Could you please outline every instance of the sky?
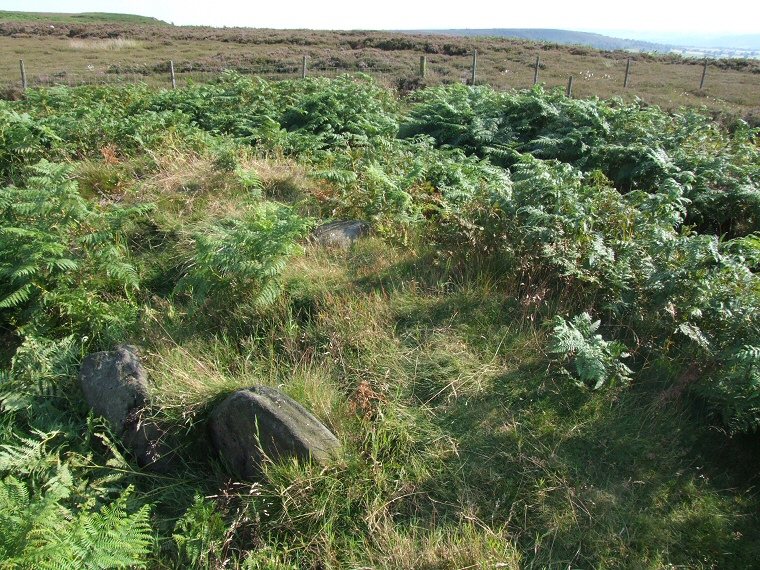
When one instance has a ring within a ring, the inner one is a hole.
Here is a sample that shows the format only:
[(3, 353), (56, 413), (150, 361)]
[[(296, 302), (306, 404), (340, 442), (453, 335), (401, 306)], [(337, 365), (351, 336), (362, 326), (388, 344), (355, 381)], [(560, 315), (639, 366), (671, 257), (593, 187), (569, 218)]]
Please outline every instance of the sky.
[(488, 28), (553, 28), (580, 31), (597, 31), (621, 37), (635, 37), (631, 32), (661, 32), (698, 33), (714, 35), (760, 33), (760, 3), (756, 0), (723, 0), (709, 4), (680, 0), (639, 0), (625, 3), (606, 0), (507, 0), (474, 2), (443, 0), (381, 0), (377, 3), (354, 0), (289, 0), (283, 3), (272, 0), (151, 0), (0, 0), (0, 10), (50, 12), (110, 12), (136, 14), (153, 17), (180, 25), (199, 25), (288, 29), (381, 30)]

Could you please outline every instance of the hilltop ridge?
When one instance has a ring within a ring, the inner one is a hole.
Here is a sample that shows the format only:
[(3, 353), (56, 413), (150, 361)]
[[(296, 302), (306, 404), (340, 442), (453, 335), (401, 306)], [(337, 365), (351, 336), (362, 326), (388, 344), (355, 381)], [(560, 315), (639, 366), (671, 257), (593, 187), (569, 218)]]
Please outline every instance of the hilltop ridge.
[(70, 13), (46, 12), (21, 12), (0, 10), (0, 20), (39, 22), (96, 23), (120, 23), (146, 25), (170, 26), (170, 23), (151, 17), (129, 14), (101, 12)]
[(490, 28), (488, 29), (455, 29), (433, 30), (412, 30), (407, 33), (446, 35), (472, 37), (476, 36), (497, 37), (535, 41), (544, 41), (562, 44), (578, 44), (605, 50), (629, 50), (651, 52), (669, 52), (672, 46), (668, 44), (643, 41), (632, 39), (623, 39), (600, 34), (560, 29), (526, 28)]

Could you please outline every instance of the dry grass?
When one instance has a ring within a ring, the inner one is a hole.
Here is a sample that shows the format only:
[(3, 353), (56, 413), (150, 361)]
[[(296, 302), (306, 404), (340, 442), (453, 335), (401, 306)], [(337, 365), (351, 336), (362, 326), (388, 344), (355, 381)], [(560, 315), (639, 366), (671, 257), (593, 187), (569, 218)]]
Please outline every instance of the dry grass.
[(214, 168), (212, 159), (190, 152), (178, 152), (168, 153), (155, 153), (152, 157), (155, 164), (155, 172), (145, 178), (142, 183), (134, 188), (135, 197), (140, 201), (155, 202), (166, 213), (186, 223), (201, 218), (217, 219), (236, 215), (240, 210), (240, 204), (247, 199), (246, 191), (235, 177)]
[(372, 560), (377, 570), (432, 568), (491, 568), (509, 570), (519, 570), (521, 558), (508, 533), (491, 530), (485, 523), (476, 519), (469, 519), (455, 527), (426, 529), (414, 527), (407, 531), (401, 530), (395, 525), (385, 525), (376, 535), (377, 552)]
[(216, 396), (226, 395), (245, 384), (229, 372), (224, 363), (219, 361), (214, 352), (214, 346), (204, 346), (199, 343), (188, 343), (183, 346), (164, 336), (164, 343), (158, 344), (149, 352), (147, 360), (148, 369), (154, 385), (154, 405), (191, 421), (199, 409)]
[(289, 204), (298, 205), (300, 214), (308, 216), (316, 216), (320, 214), (318, 201), (316, 197), (319, 193), (317, 189), (319, 184), (317, 180), (309, 177), (307, 168), (296, 163), (292, 160), (276, 156), (261, 158), (246, 157), (239, 161), (239, 168), (245, 171), (255, 170), (261, 181), (264, 196), (269, 199)]
[(140, 47), (140, 43), (134, 40), (122, 38), (114, 38), (112, 39), (97, 39), (93, 40), (73, 39), (69, 42), (70, 48), (74, 50), (97, 51), (118, 51), (124, 49), (128, 49)]

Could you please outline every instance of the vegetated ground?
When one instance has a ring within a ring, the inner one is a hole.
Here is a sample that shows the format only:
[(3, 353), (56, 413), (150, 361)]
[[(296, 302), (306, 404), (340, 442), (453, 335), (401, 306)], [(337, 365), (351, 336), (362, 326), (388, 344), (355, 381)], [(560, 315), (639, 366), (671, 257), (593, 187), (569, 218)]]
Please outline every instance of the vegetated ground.
[(13, 22), (34, 23), (40, 22), (44, 23), (93, 24), (105, 23), (109, 24), (142, 25), (170, 26), (171, 24), (155, 18), (136, 15), (100, 12), (86, 13), (56, 13), (34, 12), (21, 12), (0, 10), (0, 20)]
[[(169, 62), (173, 60), (180, 87), (190, 80), (203, 83), (227, 68), (271, 79), (301, 77), (303, 55), (308, 57), (309, 74), (334, 76), (344, 72), (364, 72), (372, 75), (388, 87), (415, 88), (424, 85), (470, 82), (473, 50), (478, 50), (476, 82), (500, 89), (525, 89), (533, 86), (536, 57), (541, 57), (540, 81), (550, 87), (566, 87), (572, 74), (575, 97), (619, 97), (627, 101), (638, 99), (669, 109), (684, 105), (706, 105), (711, 111), (757, 120), (760, 88), (760, 62), (742, 59), (711, 61), (703, 90), (699, 90), (703, 67), (700, 60), (665, 55), (596, 50), (592, 48), (497, 38), (458, 37), (366, 31), (325, 31), (169, 26), (158, 22), (144, 25), (126, 20), (96, 23), (93, 15), (52, 17), (47, 22), (41, 14), (25, 20), (22, 13), (0, 13), (0, 84), (20, 85), (19, 60), (24, 60), (29, 85), (78, 84), (145, 81), (153, 85), (170, 85)], [(419, 57), (427, 56), (427, 77), (421, 82), (419, 75)], [(623, 88), (628, 57), (632, 60), (628, 89)]]
[[(760, 553), (757, 486), (760, 365), (760, 240), (760, 155), (757, 132), (741, 121), (687, 108), (673, 115), (639, 102), (585, 101), (541, 88), (515, 92), (451, 84), (419, 90), (400, 99), (398, 91), (363, 77), (268, 82), (228, 72), (215, 83), (168, 91), (137, 86), (31, 89), (21, 101), (0, 101), (0, 321), (2, 344), (0, 382), (0, 555), (11, 567), (266, 568), (642, 568), (756, 568)], [(214, 405), (233, 390), (253, 384), (275, 386), (305, 405), (344, 442), (345, 455), (324, 467), (292, 463), (269, 465), (259, 481), (241, 481), (210, 450), (205, 421)], [(141, 469), (104, 422), (89, 416), (75, 374), (84, 355), (122, 342), (138, 344), (150, 372), (155, 417), (178, 452), (168, 474)], [(307, 241), (308, 228), (334, 217), (371, 220), (374, 235), (346, 249), (325, 249)]]

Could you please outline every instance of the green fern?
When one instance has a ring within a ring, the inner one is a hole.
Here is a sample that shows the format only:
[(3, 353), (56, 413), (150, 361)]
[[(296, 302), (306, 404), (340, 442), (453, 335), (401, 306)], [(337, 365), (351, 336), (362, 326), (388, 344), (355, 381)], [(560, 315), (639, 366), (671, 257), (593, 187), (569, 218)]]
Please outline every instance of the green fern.
[(550, 352), (560, 355), (562, 360), (570, 360), (574, 366), (575, 374), (581, 383), (595, 390), (600, 388), (604, 383), (613, 378), (627, 382), (632, 371), (619, 360), (628, 356), (624, 351), (624, 346), (617, 342), (605, 340), (601, 335), (596, 333), (601, 324), (601, 320), (593, 321), (588, 313), (584, 312), (568, 322), (558, 315), (554, 320), (553, 334), (549, 348)]
[(7, 102), (3, 101), (0, 104), (0, 179), (19, 179), (24, 167), (40, 160), (50, 143), (62, 140), (54, 132), (54, 131), (26, 113), (21, 114), (9, 108)]
[(22, 547), (24, 537), (31, 531), (33, 521), (29, 515), (30, 498), (27, 486), (12, 476), (8, 476), (0, 482), (0, 568), (12, 568), (13, 566), (8, 562)]
[(146, 505), (130, 515), (127, 511), (127, 501), (132, 489), (124, 492), (116, 501), (105, 505), (99, 510), (84, 509), (77, 512), (67, 509), (59, 502), (62, 497), (49, 492), (39, 498), (32, 498), (25, 486), (13, 477), (8, 477), (0, 485), (0, 527), (3, 537), (0, 541), (0, 553), (4, 554), (0, 568), (60, 570), (135, 568), (146, 568), (145, 556), (152, 538), (148, 519), (151, 509)]
[(176, 523), (173, 538), (177, 545), (180, 559), (183, 563), (195, 566), (201, 565), (209, 566), (222, 556), (221, 552), (225, 543), (227, 528), (223, 517), (215, 503), (197, 494), (193, 503)]
[(306, 92), (300, 94), (289, 108), (282, 114), (280, 122), (284, 128), (312, 135), (313, 148), (326, 148), (351, 145), (366, 146), (372, 138), (395, 135), (398, 128), (396, 115), (397, 103), (387, 92), (376, 87), (370, 77), (362, 75), (355, 76), (343, 75), (334, 80), (312, 79), (307, 81), (308, 87)]
[(249, 556), (241, 567), (241, 570), (298, 570), (298, 566), (294, 563), (290, 561), (287, 552), (283, 552), (277, 544), (273, 545), (266, 545), (265, 547), (249, 552)]
[(280, 291), (279, 277), (289, 256), (297, 250), (296, 240), (304, 235), (309, 226), (308, 221), (298, 216), (288, 207), (270, 204), (252, 204), (242, 218), (229, 218), (216, 223), (194, 235), (196, 253), (186, 273), (179, 281), (174, 293), (190, 292), (198, 305), (202, 305), (208, 300), (235, 311), (235, 304), (249, 300), (259, 305), (269, 304), (275, 300)]
[[(150, 204), (128, 209), (112, 207), (100, 212), (81, 197), (69, 167), (43, 161), (34, 167), (36, 175), (30, 178), (25, 187), (0, 188), (0, 308), (6, 309), (3, 320), (15, 328), (29, 327), (43, 334), (51, 334), (59, 328), (66, 334), (74, 331), (94, 337), (113, 327), (114, 333), (127, 326), (134, 317), (128, 293), (138, 287), (138, 275), (130, 262), (124, 231), (128, 225), (151, 209)], [(104, 293), (112, 295), (111, 302), (104, 300)]]
[(47, 449), (48, 442), (59, 436), (61, 432), (43, 432), (39, 430), (34, 430), (33, 437), (24, 437), (16, 434), (14, 443), (6, 443), (0, 446), (0, 473), (12, 473), (29, 477), (35, 479), (46, 479), (50, 472), (58, 466), (58, 457)]
[(248, 169), (237, 168), (235, 171), (236, 176), (241, 185), (249, 191), (249, 195), (251, 199), (256, 199), (260, 198), (264, 187), (263, 182), (254, 168)]

